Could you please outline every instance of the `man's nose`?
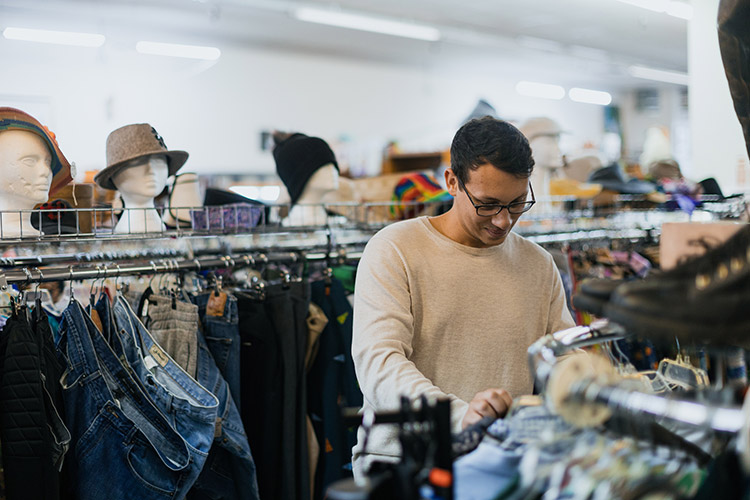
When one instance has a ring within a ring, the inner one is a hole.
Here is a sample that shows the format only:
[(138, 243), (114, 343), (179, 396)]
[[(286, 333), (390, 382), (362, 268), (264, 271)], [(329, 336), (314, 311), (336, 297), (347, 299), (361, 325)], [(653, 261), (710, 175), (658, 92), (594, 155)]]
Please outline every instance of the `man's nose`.
[(498, 227), (505, 229), (509, 227), (512, 221), (511, 216), (507, 208), (503, 208), (498, 214), (494, 215), (491, 219), (492, 224)]

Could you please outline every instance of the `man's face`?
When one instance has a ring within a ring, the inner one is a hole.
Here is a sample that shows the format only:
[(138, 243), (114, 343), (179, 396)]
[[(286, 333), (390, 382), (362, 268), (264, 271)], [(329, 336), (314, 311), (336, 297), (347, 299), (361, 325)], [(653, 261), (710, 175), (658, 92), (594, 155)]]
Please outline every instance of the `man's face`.
[[(52, 158), (49, 150), (45, 142), (42, 138), (31, 132), (19, 130), (0, 131), (0, 173), (2, 178), (1, 195), (11, 197), (19, 202), (28, 204), (30, 209), (34, 204), (43, 202), (47, 200), (52, 179), (51, 162)], [(28, 208), (19, 204), (18, 208)]]
[(529, 179), (521, 178), (498, 169), (490, 164), (482, 164), (479, 168), (468, 173), (468, 179), (465, 184), (466, 190), (459, 190), (458, 178), (449, 170), (447, 177), (448, 190), (455, 198), (453, 209), (456, 213), (459, 226), (454, 228), (458, 243), (477, 248), (485, 248), (499, 245), (503, 243), (521, 214), (510, 214), (506, 208), (496, 215), (488, 217), (479, 216), (467, 193), (467, 190), (476, 205), (505, 204), (527, 201), (529, 190)]

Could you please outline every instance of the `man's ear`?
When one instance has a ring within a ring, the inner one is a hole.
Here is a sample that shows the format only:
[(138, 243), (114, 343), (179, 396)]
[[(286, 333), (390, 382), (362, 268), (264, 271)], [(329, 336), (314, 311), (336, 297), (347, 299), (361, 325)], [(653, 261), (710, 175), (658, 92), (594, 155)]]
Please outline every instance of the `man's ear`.
[(458, 180), (456, 175), (451, 168), (447, 168), (444, 173), (445, 179), (446, 184), (448, 192), (455, 198), (457, 197), (459, 188), (458, 184)]

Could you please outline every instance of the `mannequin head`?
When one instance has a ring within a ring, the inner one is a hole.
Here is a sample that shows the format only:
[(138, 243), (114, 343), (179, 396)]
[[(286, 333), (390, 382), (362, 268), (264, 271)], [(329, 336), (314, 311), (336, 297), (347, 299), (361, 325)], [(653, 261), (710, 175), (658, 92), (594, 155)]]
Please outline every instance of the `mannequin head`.
[[(130, 193), (143, 197), (148, 196), (153, 197), (159, 194), (166, 184), (166, 177), (173, 175), (184, 165), (189, 156), (187, 152), (180, 150), (169, 150), (164, 141), (154, 127), (146, 123), (127, 125), (112, 131), (108, 136), (106, 145), (107, 167), (99, 172), (93, 179), (103, 189), (117, 190)], [(142, 181), (153, 175), (153, 184), (162, 185), (156, 193), (151, 195), (150, 182), (142, 186), (137, 185), (139, 177)], [(114, 182), (115, 178), (124, 171), (133, 168), (140, 168), (133, 172), (129, 172), (125, 177), (121, 177), (119, 183)], [(160, 166), (166, 166), (166, 174), (162, 175)], [(132, 184), (125, 184), (131, 177), (135, 179)], [(153, 167), (153, 173), (148, 169)]]
[(320, 203), (320, 195), (338, 188), (338, 166), (334, 153), (325, 141), (316, 137), (310, 137), (302, 133), (288, 134), (278, 132), (273, 135), (276, 142), (273, 152), (277, 172), (286, 187), (293, 205), (299, 203)]
[(562, 167), (564, 163), (559, 146), (559, 135), (540, 135), (529, 141), (530, 146), (532, 150), (536, 167), (540, 169), (547, 169), (554, 170)]
[(297, 202), (300, 203), (321, 203), (324, 196), (329, 192), (336, 191), (339, 187), (339, 172), (335, 165), (329, 163), (319, 168), (308, 180)]
[(129, 164), (113, 175), (112, 182), (121, 194), (128, 209), (134, 206), (139, 207), (149, 203), (153, 207), (153, 199), (162, 192), (167, 183), (168, 171), (166, 156), (158, 154), (144, 157), (133, 160)]
[(642, 168), (646, 169), (654, 162), (671, 159), (672, 158), (671, 149), (671, 142), (669, 136), (669, 131), (665, 127), (653, 125), (647, 129), (646, 136), (643, 147), (643, 151), (639, 159)]
[(556, 169), (562, 167), (564, 163), (559, 146), (559, 139), (562, 131), (559, 125), (552, 119), (545, 117), (536, 117), (529, 119), (521, 125), (520, 129), (529, 141), (537, 170), (546, 169)]
[(52, 155), (44, 140), (34, 133), (21, 130), (7, 130), (0, 132), (0, 175), (3, 181), (0, 185), (0, 205), (3, 210), (9, 210), (32, 209), (36, 204), (45, 202), (48, 197), (53, 174), (51, 168)]

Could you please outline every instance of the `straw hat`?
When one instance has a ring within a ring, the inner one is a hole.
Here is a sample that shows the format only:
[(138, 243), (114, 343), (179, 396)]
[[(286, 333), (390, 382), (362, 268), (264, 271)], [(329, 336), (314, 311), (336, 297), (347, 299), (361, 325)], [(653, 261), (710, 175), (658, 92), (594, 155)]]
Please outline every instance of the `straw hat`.
[(184, 164), (189, 156), (187, 152), (179, 150), (168, 150), (162, 138), (152, 126), (144, 123), (127, 125), (111, 132), (108, 137), (106, 145), (107, 167), (101, 171), (94, 177), (94, 181), (103, 188), (113, 190), (118, 189), (111, 180), (115, 175), (124, 169), (129, 167), (130, 161), (158, 154), (167, 156), (168, 176), (174, 175)]
[(35, 134), (42, 138), (47, 145), (51, 153), (52, 161), (50, 166), (53, 176), (49, 192), (50, 196), (72, 181), (71, 166), (58, 146), (55, 135), (33, 117), (27, 113), (18, 109), (10, 107), (0, 107), (0, 131), (11, 130), (21, 130), (30, 132)]

